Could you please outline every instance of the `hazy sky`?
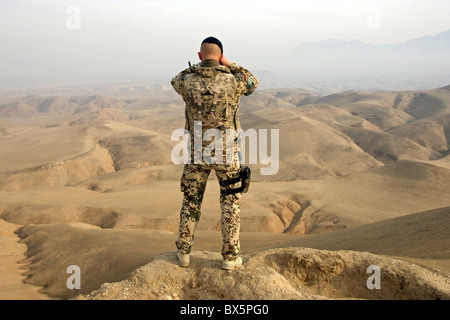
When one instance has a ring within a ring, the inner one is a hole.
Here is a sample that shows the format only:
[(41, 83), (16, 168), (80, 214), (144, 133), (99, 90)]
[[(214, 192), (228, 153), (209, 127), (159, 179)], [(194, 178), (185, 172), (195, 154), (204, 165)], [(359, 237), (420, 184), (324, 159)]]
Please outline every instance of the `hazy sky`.
[(196, 0), (189, 1), (171, 0), (70, 0), (0, 0), (0, 85), (32, 82), (39, 78), (48, 82), (57, 81), (70, 74), (75, 79), (80, 74), (88, 80), (88, 73), (92, 74), (92, 80), (99, 75), (113, 78), (120, 75), (163, 73), (173, 74), (187, 66), (187, 61), (196, 62), (200, 41), (212, 34), (223, 41), (225, 54), (232, 60), (252, 67), (252, 56), (278, 54), (292, 51), (303, 42), (334, 38), (346, 40), (358, 39), (373, 44), (403, 42), (413, 38), (436, 34), (450, 29), (450, 0), (312, 0), (302, 1), (280, 0), (260, 1), (230, 0), (226, 1)]

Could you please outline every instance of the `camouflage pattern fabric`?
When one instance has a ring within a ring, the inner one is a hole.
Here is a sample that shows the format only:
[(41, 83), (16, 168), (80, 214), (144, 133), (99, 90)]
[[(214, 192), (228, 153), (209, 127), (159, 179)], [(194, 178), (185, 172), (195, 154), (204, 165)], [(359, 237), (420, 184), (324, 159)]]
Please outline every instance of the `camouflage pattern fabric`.
[[(233, 129), (241, 129), (238, 112), (240, 99), (254, 92), (259, 83), (256, 77), (246, 69), (234, 63), (227, 67), (217, 64), (206, 64), (213, 66), (205, 67), (195, 65), (183, 71), (172, 79), (171, 83), (177, 93), (181, 95), (186, 104), (186, 123), (185, 127), (193, 137), (194, 121), (202, 121), (204, 125), (204, 129), (215, 128), (220, 130)], [(219, 93), (217, 106), (213, 113), (217, 120), (216, 122), (211, 122), (211, 110), (215, 93)], [(198, 115), (199, 103), (201, 104), (202, 114)], [(209, 59), (205, 61), (211, 63)]]
[[(239, 167), (233, 167), (221, 165), (217, 166), (189, 165), (184, 166), (181, 182), (181, 189), (184, 194), (180, 216), (179, 235), (176, 241), (177, 250), (184, 254), (190, 253), (194, 242), (194, 234), (201, 215), (201, 207), (208, 178), (213, 168), (219, 181), (229, 180), (238, 176)], [(222, 248), (222, 255), (225, 260), (234, 260), (240, 253), (239, 233), (240, 227), (240, 201), (241, 193), (224, 196), (220, 195), (221, 217), (221, 226), (223, 243)], [(229, 186), (226, 188), (235, 188), (240, 186), (240, 182)]]
[[(221, 131), (225, 140), (227, 129), (240, 130), (238, 111), (240, 99), (244, 96), (251, 94), (258, 85), (258, 80), (247, 70), (233, 63), (229, 67), (221, 66), (217, 60), (205, 60), (199, 65), (192, 66), (180, 73), (172, 79), (171, 83), (177, 93), (181, 95), (186, 104), (185, 114), (186, 120), (185, 127), (191, 135), (191, 147), (194, 147), (194, 121), (201, 121), (201, 136), (208, 129), (217, 129)], [(194, 161), (195, 149), (191, 153), (192, 158), (191, 164), (185, 164), (181, 180), (181, 190), (184, 194), (180, 215), (179, 234), (176, 240), (177, 251), (185, 254), (190, 253), (194, 243), (194, 234), (201, 215), (201, 207), (206, 186), (211, 170), (214, 170), (219, 182), (236, 178), (239, 174), (240, 166), (236, 147), (233, 151), (231, 163), (198, 163)], [(240, 250), (239, 236), (240, 224), (240, 193), (220, 196), (222, 238), (223, 236), (222, 256), (227, 260), (233, 260), (239, 256)], [(240, 182), (225, 188), (240, 188)], [(204, 140), (202, 146), (202, 154), (206, 145)], [(224, 146), (223, 153), (225, 158), (227, 151)]]

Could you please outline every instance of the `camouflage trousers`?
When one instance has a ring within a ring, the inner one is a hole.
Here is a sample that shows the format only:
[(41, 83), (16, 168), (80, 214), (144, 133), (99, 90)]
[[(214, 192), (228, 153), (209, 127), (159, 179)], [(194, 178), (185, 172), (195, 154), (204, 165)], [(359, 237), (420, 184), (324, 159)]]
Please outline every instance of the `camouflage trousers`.
[[(219, 181), (223, 181), (235, 178), (239, 175), (239, 167), (227, 165), (207, 165), (185, 164), (181, 180), (181, 190), (184, 194), (180, 215), (179, 234), (176, 240), (176, 245), (178, 252), (185, 254), (190, 253), (194, 242), (194, 234), (201, 215), (201, 207), (206, 186), (211, 170), (214, 170)], [(240, 251), (239, 233), (240, 229), (240, 201), (241, 193), (220, 196), (221, 216), (221, 227), (223, 243), (222, 246), (222, 255), (225, 260), (233, 260), (239, 255)], [(237, 183), (226, 188), (235, 188), (241, 185)]]

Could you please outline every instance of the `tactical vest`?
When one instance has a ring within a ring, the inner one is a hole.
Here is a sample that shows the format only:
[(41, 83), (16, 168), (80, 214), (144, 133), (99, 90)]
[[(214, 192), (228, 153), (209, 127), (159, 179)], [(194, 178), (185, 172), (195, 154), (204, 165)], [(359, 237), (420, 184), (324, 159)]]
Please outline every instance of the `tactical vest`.
[(224, 133), (228, 129), (232, 129), (236, 130), (240, 128), (238, 114), (239, 102), (236, 93), (237, 87), (236, 78), (224, 67), (203, 67), (191, 66), (193, 73), (187, 74), (184, 79), (186, 110), (186, 128), (192, 136), (194, 133), (194, 121), (202, 121), (203, 132), (209, 129), (217, 129)]

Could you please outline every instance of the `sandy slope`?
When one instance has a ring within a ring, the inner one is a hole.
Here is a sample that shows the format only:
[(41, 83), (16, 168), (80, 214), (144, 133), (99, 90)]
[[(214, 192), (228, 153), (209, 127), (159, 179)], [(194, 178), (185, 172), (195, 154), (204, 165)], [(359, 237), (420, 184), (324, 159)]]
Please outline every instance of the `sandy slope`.
[(414, 262), (435, 270), (439, 270), (450, 278), (450, 240), (448, 236), (450, 232), (450, 207), (433, 210), (381, 221), (353, 228), (337, 230), (332, 232), (303, 237), (287, 241), (281, 246), (298, 246), (318, 249), (339, 250), (368, 251), (375, 254), (394, 256)]
[[(30, 225), (19, 229), (19, 235), (28, 246), (28, 260), (30, 267), (26, 282), (43, 288), (48, 295), (66, 298), (72, 297), (80, 292), (68, 290), (66, 286), (68, 275), (64, 272), (69, 265), (78, 265), (82, 273), (81, 293), (88, 293), (97, 288), (103, 283), (124, 280), (137, 268), (149, 262), (160, 253), (173, 250), (176, 237), (174, 233), (156, 230), (145, 229), (135, 230), (118, 230), (95, 228), (86, 224), (49, 224), (47, 225)], [(287, 239), (293, 239), (292, 236), (259, 234), (242, 234), (243, 250), (247, 251)], [(215, 251), (220, 250), (221, 244), (220, 232), (211, 232), (200, 232), (196, 235), (197, 249)]]
[(19, 226), (5, 222), (6, 221), (0, 219), (0, 300), (29, 300), (27, 299), (39, 300), (48, 299), (48, 296), (39, 292), (39, 287), (23, 283), (24, 278), (23, 273), (27, 271), (27, 266), (23, 261), (25, 257), (27, 249), (26, 245), (22, 243), (19, 243), (20, 239), (15, 232)]

